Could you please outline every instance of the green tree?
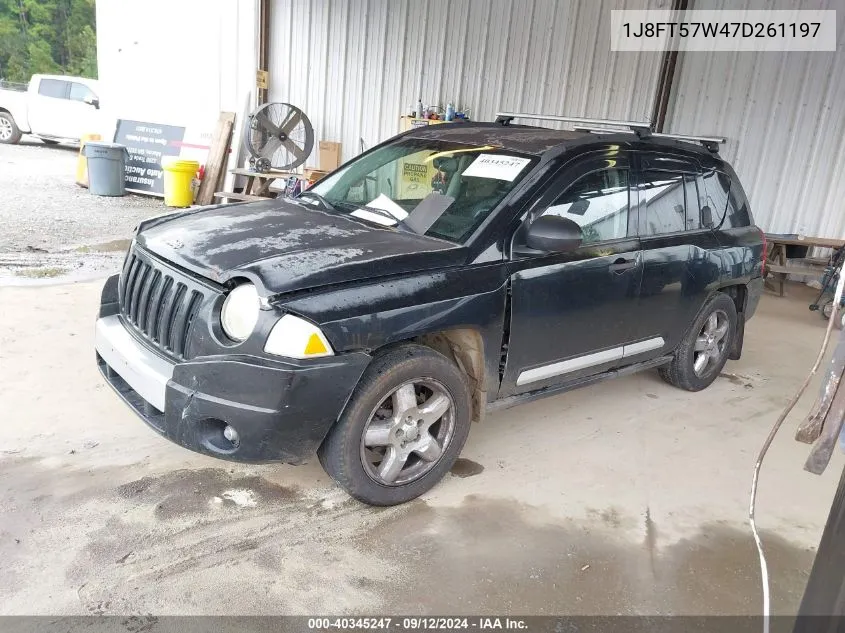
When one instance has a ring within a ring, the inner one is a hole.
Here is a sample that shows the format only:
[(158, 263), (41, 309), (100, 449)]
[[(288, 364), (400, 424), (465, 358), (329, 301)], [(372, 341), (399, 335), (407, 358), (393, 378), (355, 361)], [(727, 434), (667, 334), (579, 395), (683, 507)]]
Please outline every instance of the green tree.
[(32, 74), (41, 73), (67, 74), (96, 77), (96, 44), (94, 0), (0, 0), (0, 78), (15, 81), (28, 81)]

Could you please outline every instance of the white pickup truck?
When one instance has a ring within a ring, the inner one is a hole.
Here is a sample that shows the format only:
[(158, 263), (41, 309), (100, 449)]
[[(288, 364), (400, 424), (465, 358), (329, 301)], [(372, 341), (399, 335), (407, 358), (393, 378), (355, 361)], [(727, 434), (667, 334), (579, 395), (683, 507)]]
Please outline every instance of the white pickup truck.
[(78, 142), (84, 134), (95, 132), (99, 129), (99, 110), (98, 81), (86, 78), (65, 76), (33, 75), (26, 90), (0, 89), (0, 143), (11, 144), (18, 143), (23, 133), (29, 133), (51, 144), (63, 141)]

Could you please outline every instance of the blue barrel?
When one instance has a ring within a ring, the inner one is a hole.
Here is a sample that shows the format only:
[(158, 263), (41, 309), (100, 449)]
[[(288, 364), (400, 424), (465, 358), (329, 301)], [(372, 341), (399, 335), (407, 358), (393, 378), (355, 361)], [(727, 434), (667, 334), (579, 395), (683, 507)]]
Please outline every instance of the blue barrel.
[(87, 162), (89, 186), (90, 193), (101, 196), (124, 196), (126, 192), (125, 187), (125, 168), (128, 152), (124, 145), (113, 143), (90, 141), (84, 145), (84, 151)]

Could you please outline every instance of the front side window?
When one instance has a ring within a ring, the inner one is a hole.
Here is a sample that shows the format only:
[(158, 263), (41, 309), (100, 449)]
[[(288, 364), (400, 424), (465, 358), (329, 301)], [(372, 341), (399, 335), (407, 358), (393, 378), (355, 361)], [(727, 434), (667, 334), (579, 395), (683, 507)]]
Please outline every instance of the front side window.
[(40, 82), (38, 91), (39, 95), (55, 98), (67, 98), (68, 92), (68, 82), (60, 80), (46, 79), (42, 79)]
[(558, 200), (545, 211), (544, 215), (549, 214), (567, 218), (578, 224), (582, 231), (582, 243), (587, 244), (626, 237), (628, 232), (629, 202), (629, 175), (627, 169), (603, 169), (584, 175), (567, 188)]
[(646, 204), (646, 217), (641, 232), (642, 236), (647, 236), (684, 231), (687, 227), (687, 215), (685, 199), (684, 175), (679, 173), (652, 171), (645, 171), (642, 175), (640, 188)]
[(96, 99), (96, 95), (86, 85), (74, 82), (71, 82), (69, 97), (72, 100), (90, 103)]
[(319, 203), (318, 196), (336, 211), (379, 225), (395, 227), (463, 244), (531, 169), (536, 162), (536, 157), (522, 155), (492, 146), (475, 146), (447, 141), (404, 137), (362, 156), (302, 193), (303, 200), (313, 199)]

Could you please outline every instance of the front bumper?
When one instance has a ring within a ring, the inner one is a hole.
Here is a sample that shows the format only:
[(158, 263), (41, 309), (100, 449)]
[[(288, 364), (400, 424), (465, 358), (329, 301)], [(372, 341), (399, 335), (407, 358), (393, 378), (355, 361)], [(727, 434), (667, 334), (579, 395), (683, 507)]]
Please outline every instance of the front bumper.
[[(157, 354), (124, 325), (120, 315), (115, 314), (97, 319), (95, 342), (98, 366), (106, 380), (132, 409), (155, 430), (185, 448), (224, 459), (255, 463), (279, 461), (299, 464), (313, 454), (339, 416), (370, 359), (368, 354), (354, 353), (307, 361), (284, 361), (244, 355), (209, 356), (176, 363)], [(237, 430), (239, 441), (235, 445), (222, 435), (226, 424)]]

